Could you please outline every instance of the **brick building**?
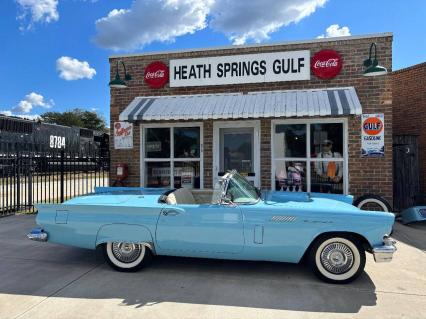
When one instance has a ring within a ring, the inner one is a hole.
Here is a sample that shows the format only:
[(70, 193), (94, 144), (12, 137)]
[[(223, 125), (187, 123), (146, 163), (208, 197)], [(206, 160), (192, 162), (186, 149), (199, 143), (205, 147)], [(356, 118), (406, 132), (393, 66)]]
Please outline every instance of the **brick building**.
[(417, 137), (420, 192), (417, 196), (417, 204), (424, 204), (426, 201), (426, 134), (425, 129), (426, 125), (426, 62), (392, 72), (393, 90), (393, 115), (394, 119), (393, 126), (393, 131), (394, 135), (413, 135)]
[[(121, 60), (133, 79), (126, 82), (128, 88), (111, 88), (111, 128), (118, 121), (133, 122), (133, 147), (129, 149), (115, 149), (113, 139), (111, 143), (111, 181), (115, 180), (115, 169), (118, 163), (128, 163), (129, 175), (125, 185), (155, 187), (178, 187), (211, 188), (216, 178), (225, 170), (235, 168), (255, 184), (265, 189), (343, 193), (358, 195), (369, 193), (380, 195), (392, 203), (392, 85), (390, 76), (364, 77), (363, 60), (369, 57), (370, 44), (377, 43), (377, 60), (390, 71), (392, 64), (392, 33), (371, 35), (323, 39), (260, 45), (238, 46), (169, 52), (114, 56), (110, 57), (110, 75), (113, 80), (118, 68), (122, 77)], [(384, 114), (384, 151), (378, 156), (361, 156), (361, 114)], [(338, 59), (328, 58), (329, 64), (314, 57), (337, 54)], [(315, 65), (324, 71), (338, 74), (324, 76), (316, 72)], [(155, 81), (170, 76), (163, 87)], [(169, 68), (170, 73), (161, 68), (162, 63)]]

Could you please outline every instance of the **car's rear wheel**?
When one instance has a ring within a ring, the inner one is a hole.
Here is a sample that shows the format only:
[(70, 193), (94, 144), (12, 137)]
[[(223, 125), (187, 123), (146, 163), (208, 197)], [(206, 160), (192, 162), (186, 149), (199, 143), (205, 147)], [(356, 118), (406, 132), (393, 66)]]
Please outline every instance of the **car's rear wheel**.
[(150, 249), (145, 246), (146, 245), (136, 243), (116, 242), (108, 242), (103, 246), (104, 252), (104, 256), (109, 265), (116, 270), (120, 271), (129, 272), (136, 271), (140, 269), (144, 266), (151, 260), (152, 256)]
[(354, 201), (353, 205), (357, 207), (361, 210), (377, 211), (390, 212), (392, 211), (390, 204), (383, 198), (377, 195), (371, 194), (366, 194), (364, 195), (359, 197)]
[(327, 282), (341, 284), (349, 283), (357, 278), (362, 272), (365, 266), (365, 252), (361, 245), (356, 239), (349, 236), (328, 236), (317, 239), (311, 248), (309, 255), (310, 264), (316, 276)]

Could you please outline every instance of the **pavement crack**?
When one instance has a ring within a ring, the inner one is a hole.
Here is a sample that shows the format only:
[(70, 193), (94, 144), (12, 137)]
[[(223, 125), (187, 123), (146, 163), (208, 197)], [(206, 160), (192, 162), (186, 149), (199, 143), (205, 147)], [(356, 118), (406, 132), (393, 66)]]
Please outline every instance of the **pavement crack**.
[(409, 293), (400, 292), (388, 291), (377, 290), (374, 292), (378, 293), (389, 294), (404, 295), (409, 296), (422, 297), (426, 297), (426, 294)]
[(99, 264), (94, 267), (88, 270), (80, 275), (76, 278), (72, 280), (62, 287), (58, 289), (49, 295), (47, 296), (37, 303), (33, 305), (20, 314), (14, 317), (14, 319), (17, 319), (23, 316), (31, 310), (38, 306), (45, 301), (50, 298), (56, 295), (82, 278), (101, 266), (104, 264)]

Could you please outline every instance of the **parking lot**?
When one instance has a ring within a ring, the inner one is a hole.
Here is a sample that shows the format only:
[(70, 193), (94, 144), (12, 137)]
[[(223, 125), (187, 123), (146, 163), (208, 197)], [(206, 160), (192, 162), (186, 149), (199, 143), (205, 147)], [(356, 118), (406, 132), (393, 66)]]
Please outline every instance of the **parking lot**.
[(325, 284), (314, 277), (306, 265), (298, 265), (263, 262), (248, 262), (162, 257), (155, 258), (151, 266), (137, 273), (121, 273), (113, 271), (104, 263), (101, 253), (86, 250), (28, 241), (25, 235), (35, 224), (35, 215), (19, 215), (0, 219), (0, 318), (74, 318), (233, 318), (408, 318), (426, 318), (426, 224), (409, 227), (397, 224), (393, 237), (399, 241), (398, 250), (390, 264), (375, 264), (371, 255), (367, 256), (366, 272), (355, 282), (345, 286)]

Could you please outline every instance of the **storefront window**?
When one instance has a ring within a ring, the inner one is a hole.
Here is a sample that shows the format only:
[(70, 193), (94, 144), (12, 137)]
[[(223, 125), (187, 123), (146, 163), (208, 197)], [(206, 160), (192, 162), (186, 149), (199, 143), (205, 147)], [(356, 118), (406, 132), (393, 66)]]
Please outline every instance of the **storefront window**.
[(343, 151), (343, 127), (342, 123), (322, 123), (320, 124), (311, 124), (311, 141), (311, 157), (315, 157), (319, 158), (328, 157), (342, 157)]
[[(277, 124), (274, 128), (274, 150), (275, 190), (288, 191), (300, 191), (298, 190), (327, 193), (344, 193), (345, 171), (344, 144), (344, 129), (342, 121), (335, 123), (317, 123), (295, 124)], [(305, 153), (307, 149), (309, 156)]]
[(275, 125), (274, 153), (277, 158), (293, 157), (306, 157), (306, 124), (284, 124), (282, 125)]
[(313, 192), (328, 193), (343, 194), (343, 162), (331, 161), (319, 161), (315, 162), (311, 162), (311, 191)]
[(145, 187), (170, 187), (171, 183), (170, 182), (170, 162), (146, 162), (146, 170), (145, 174), (146, 178)]
[(200, 154), (200, 127), (180, 127), (178, 128), (174, 128), (174, 158), (198, 158)]
[(149, 127), (144, 129), (144, 142), (145, 156), (143, 159), (145, 168), (144, 175), (145, 186), (147, 187), (202, 188), (201, 173), (202, 162), (201, 145), (201, 126), (187, 126), (183, 127), (177, 126), (167, 125), (167, 127)]
[(174, 162), (174, 187), (177, 188), (183, 187), (192, 189), (193, 188), (200, 189), (200, 161), (194, 162), (188, 162)]
[(147, 128), (145, 131), (145, 157), (150, 158), (170, 158), (170, 128)]
[(275, 189), (282, 191), (292, 191), (296, 192), (301, 191), (307, 192), (306, 183), (306, 162), (294, 161), (283, 161), (277, 160), (275, 168)]

